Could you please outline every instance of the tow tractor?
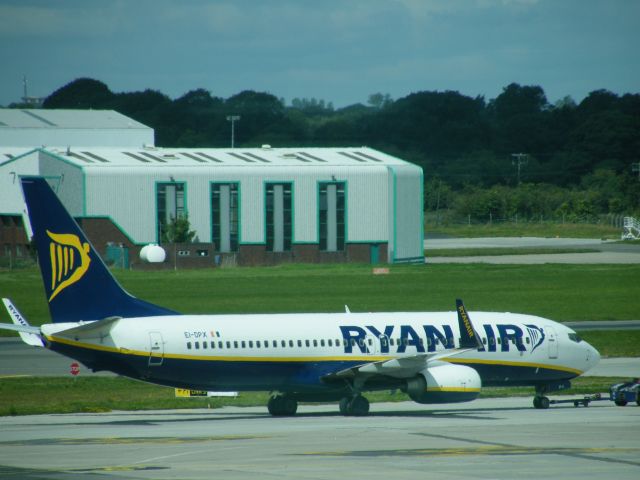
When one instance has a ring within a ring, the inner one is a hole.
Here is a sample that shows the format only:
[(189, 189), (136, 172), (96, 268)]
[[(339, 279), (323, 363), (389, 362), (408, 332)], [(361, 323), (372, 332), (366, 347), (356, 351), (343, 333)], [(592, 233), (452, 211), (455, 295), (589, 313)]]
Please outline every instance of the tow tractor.
[(635, 402), (640, 407), (640, 378), (634, 378), (632, 381), (623, 383), (615, 384), (610, 387), (610, 400), (614, 402), (618, 406), (624, 406), (631, 402)]

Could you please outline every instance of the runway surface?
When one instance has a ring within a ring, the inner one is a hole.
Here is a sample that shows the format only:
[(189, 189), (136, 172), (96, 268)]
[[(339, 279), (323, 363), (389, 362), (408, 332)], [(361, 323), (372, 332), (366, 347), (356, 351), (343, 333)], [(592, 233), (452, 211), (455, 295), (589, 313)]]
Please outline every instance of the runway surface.
[(636, 479), (640, 473), (640, 444), (637, 427), (640, 423), (640, 406), (615, 407), (610, 401), (594, 402), (589, 408), (558, 405), (546, 410), (533, 410), (530, 398), (485, 399), (462, 405), (429, 406), (406, 403), (372, 404), (372, 415), (362, 418), (338, 416), (335, 405), (302, 406), (300, 415), (289, 418), (270, 418), (264, 408), (229, 407), (216, 410), (203, 410), (32, 416), (0, 418), (0, 478), (43, 479), (253, 479), (333, 479), (337, 478), (398, 479), (433, 478), (444, 479), (530, 479), (551, 478), (574, 479)]
[[(503, 264), (540, 264), (549, 263), (572, 264), (640, 264), (640, 245), (635, 245), (597, 239), (518, 237), (490, 237), (488, 238), (431, 238), (424, 240), (424, 246), (426, 253), (426, 263), (480, 263)], [(527, 255), (469, 256), (430, 257), (428, 251), (442, 249), (460, 249), (463, 248), (569, 248), (583, 249), (587, 248), (599, 251), (591, 253), (556, 253)]]

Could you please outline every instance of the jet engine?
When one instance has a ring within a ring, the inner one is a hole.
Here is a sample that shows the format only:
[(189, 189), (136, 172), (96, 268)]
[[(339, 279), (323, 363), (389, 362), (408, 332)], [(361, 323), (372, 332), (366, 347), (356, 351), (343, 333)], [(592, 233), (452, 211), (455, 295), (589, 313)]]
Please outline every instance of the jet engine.
[(407, 380), (405, 391), (414, 402), (425, 404), (466, 402), (476, 399), (480, 392), (482, 382), (477, 371), (470, 367), (441, 362), (436, 365), (430, 366), (419, 373), (414, 377)]

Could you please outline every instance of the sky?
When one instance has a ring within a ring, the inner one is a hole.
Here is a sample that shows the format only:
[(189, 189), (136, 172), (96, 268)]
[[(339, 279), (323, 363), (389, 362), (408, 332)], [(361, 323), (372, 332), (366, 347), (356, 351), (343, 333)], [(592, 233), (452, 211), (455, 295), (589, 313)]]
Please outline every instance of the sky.
[(551, 104), (569, 95), (579, 103), (591, 90), (606, 89), (618, 94), (640, 92), (640, 0), (175, 0), (0, 0), (0, 106), (19, 101), (23, 93), (23, 76), (27, 77), (29, 95), (45, 97), (77, 78), (88, 77), (103, 81), (114, 93), (156, 89), (174, 99), (199, 87), (225, 99), (244, 90), (268, 92), (290, 103), (293, 98), (314, 98), (332, 102), (336, 108), (367, 101), (370, 94), (379, 92), (397, 99), (418, 91), (455, 91), (474, 97), (496, 98), (509, 83), (542, 86)]

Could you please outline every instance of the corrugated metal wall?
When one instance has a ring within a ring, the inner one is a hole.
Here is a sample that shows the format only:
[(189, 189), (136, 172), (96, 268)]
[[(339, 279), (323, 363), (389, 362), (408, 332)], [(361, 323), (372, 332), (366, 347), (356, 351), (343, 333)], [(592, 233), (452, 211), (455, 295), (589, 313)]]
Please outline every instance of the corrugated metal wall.
[(423, 258), (423, 181), (421, 168), (408, 163), (404, 165), (388, 166), (390, 173), (389, 178), (391, 197), (391, 208), (389, 214), (391, 228), (389, 235), (390, 240), (389, 247), (389, 256), (394, 262), (415, 261)]
[(294, 219), (294, 243), (316, 243), (318, 239), (318, 182), (342, 181), (346, 183), (347, 195), (347, 242), (386, 242), (389, 230), (387, 212), (389, 205), (387, 170), (385, 166), (353, 167), (308, 167), (296, 169), (285, 167), (224, 167), (217, 166), (210, 168), (159, 168), (155, 170), (133, 167), (85, 168), (86, 182), (86, 216), (109, 216), (137, 243), (156, 242), (156, 184), (163, 182), (185, 182), (186, 204), (192, 229), (196, 231), (200, 241), (211, 242), (210, 182), (240, 182), (241, 231), (240, 241), (245, 244), (265, 242), (265, 182), (289, 182), (293, 183)]

